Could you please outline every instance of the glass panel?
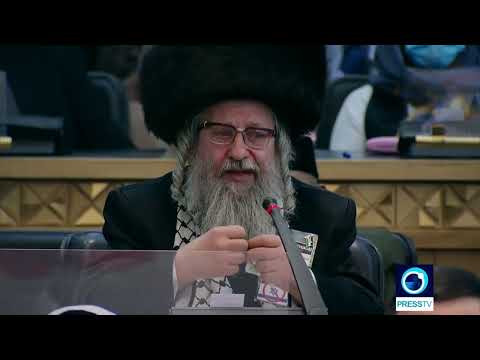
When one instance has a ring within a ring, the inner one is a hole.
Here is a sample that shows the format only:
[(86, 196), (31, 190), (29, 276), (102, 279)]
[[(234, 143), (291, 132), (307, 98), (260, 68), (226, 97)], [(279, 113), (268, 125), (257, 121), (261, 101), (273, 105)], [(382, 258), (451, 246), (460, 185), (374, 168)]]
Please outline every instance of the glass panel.
[(173, 260), (175, 255), (174, 251), (112, 251), (90, 250), (0, 250), (0, 314), (47, 314), (62, 307), (76, 305), (95, 305), (117, 314), (168, 314), (173, 302), (172, 277)]
[(194, 251), (176, 258), (177, 251), (122, 251), (100, 250), (0, 250), (0, 314), (47, 314), (61, 311), (73, 306), (94, 306), (97, 311), (105, 311), (117, 314), (180, 314), (184, 313), (233, 314), (263, 313), (278, 314), (302, 314), (301, 299), (291, 268), (284, 254), (272, 259), (255, 258), (245, 264), (243, 253)]

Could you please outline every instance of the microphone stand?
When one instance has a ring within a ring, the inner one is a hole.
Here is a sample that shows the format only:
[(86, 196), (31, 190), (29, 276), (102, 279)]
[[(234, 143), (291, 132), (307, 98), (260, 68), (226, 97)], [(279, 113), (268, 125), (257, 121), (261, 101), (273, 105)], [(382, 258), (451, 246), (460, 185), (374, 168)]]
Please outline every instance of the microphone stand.
[(272, 217), (285, 250), (292, 269), (295, 280), (297, 282), (300, 294), (303, 302), (303, 306), (307, 315), (328, 315), (328, 310), (317, 286), (297, 246), (293, 240), (292, 233), (286, 222), (281, 214), (278, 206), (274, 199), (264, 199), (263, 206)]

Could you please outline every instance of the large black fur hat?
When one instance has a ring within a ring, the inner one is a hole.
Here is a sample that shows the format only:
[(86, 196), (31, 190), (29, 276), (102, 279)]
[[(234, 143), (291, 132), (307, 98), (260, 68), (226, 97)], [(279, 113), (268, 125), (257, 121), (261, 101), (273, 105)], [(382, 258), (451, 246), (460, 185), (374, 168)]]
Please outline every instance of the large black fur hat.
[(194, 46), (156, 46), (145, 54), (140, 71), (140, 91), (147, 127), (158, 137), (170, 143), (175, 143), (177, 135), (187, 122), (207, 107), (221, 101), (231, 99), (247, 99), (260, 101), (270, 106), (287, 129), (292, 137), (303, 134), (313, 129), (320, 119), (322, 102), (325, 85), (325, 55), (323, 46), (307, 45), (290, 46), (282, 45), (257, 45), (216, 46), (212, 45)]

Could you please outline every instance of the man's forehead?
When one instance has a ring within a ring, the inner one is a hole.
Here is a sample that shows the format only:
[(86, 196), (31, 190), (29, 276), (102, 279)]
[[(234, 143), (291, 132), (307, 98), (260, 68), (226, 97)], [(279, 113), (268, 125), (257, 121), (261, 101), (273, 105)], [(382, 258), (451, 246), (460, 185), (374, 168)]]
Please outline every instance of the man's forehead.
[(247, 124), (250, 126), (271, 127), (274, 125), (274, 119), (272, 110), (266, 105), (260, 102), (245, 100), (234, 100), (230, 101), (226, 101), (215, 104), (208, 108), (205, 113), (211, 121), (223, 123), (234, 124), (238, 123)]

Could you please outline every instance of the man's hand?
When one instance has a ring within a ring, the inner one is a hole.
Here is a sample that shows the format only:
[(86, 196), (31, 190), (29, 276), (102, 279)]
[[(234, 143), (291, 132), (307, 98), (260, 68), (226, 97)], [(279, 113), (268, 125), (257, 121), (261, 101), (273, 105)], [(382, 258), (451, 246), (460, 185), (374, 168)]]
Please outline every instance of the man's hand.
[(213, 228), (201, 236), (190, 243), (185, 248), (189, 247), (190, 249), (212, 251), (227, 251), (246, 252), (248, 249), (248, 243), (246, 239), (246, 233), (243, 227), (236, 225), (232, 225), (230, 226), (221, 226)]
[(248, 243), (246, 239), (246, 233), (243, 227), (235, 225), (213, 228), (201, 236), (179, 250), (176, 255), (175, 263), (178, 285), (180, 289), (198, 279), (205, 279), (223, 276), (229, 276), (238, 272), (240, 264), (245, 263), (246, 259), (246, 252), (248, 249)]
[(276, 235), (258, 235), (248, 241), (249, 249), (247, 253), (247, 261), (253, 263), (263, 282), (267, 284), (272, 284), (290, 293), (298, 303), (301, 303), (301, 299), (297, 285), (285, 251), (280, 238)]
[(260, 273), (262, 282), (275, 285), (289, 292), (290, 284), (293, 280), (293, 275), (284, 249), (280, 238), (276, 235), (260, 235), (248, 240), (249, 249), (247, 253), (247, 260), (255, 265), (256, 270)]

